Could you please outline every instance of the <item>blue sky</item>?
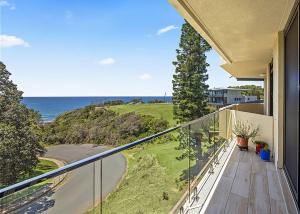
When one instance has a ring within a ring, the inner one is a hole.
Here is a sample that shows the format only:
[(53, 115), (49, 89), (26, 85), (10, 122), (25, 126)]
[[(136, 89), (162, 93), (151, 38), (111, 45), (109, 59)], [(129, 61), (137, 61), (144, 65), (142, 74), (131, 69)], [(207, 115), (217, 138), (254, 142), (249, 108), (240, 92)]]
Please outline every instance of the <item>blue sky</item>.
[[(174, 70), (172, 63), (176, 56), (175, 51), (178, 46), (180, 35), (180, 28), (184, 20), (166, 0), (153, 0), (149, 1), (131, 0), (115, 0), (111, 1), (97, 0), (61, 0), (57, 1), (49, 0), (0, 0), (1, 17), (1, 48), (0, 59), (6, 64), (8, 69), (12, 74), (12, 78), (24, 92), (24, 96), (139, 96), (164, 95), (164, 91), (170, 96), (172, 92), (172, 77)], [(209, 65), (209, 79), (207, 83), (212, 87), (225, 87), (231, 85), (237, 85), (248, 84), (248, 82), (238, 82), (227, 73), (219, 67), (220, 58), (213, 50), (207, 54)]]

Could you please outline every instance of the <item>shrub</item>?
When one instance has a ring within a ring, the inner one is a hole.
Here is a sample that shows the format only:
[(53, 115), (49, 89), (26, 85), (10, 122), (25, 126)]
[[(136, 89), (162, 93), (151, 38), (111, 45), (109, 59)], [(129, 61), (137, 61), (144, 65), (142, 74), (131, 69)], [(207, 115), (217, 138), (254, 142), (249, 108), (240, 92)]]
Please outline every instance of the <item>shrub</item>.
[(237, 137), (241, 137), (245, 139), (255, 138), (258, 134), (259, 129), (258, 127), (254, 128), (252, 128), (252, 124), (247, 123), (249, 122), (244, 123), (240, 121), (237, 121), (234, 127), (233, 132)]
[(163, 100), (155, 99), (153, 100), (151, 100), (147, 103), (164, 103), (164, 101)]
[(107, 108), (93, 105), (64, 114), (60, 116), (53, 122), (43, 126), (44, 133), (44, 137), (43, 141), (50, 144), (72, 144), (70, 143), (78, 144), (87, 143), (111, 145), (114, 146), (124, 144), (155, 133), (165, 130), (168, 126), (168, 122), (161, 119), (156, 119), (151, 116), (145, 116), (137, 114), (133, 112), (120, 115)]
[(163, 196), (162, 194), (163, 198), (163, 200), (169, 200), (169, 196), (167, 192), (163, 192)]
[(125, 103), (124, 102), (123, 100), (115, 100), (113, 101), (107, 101), (102, 104), (105, 106), (121, 105)]
[(129, 103), (134, 104), (144, 103), (141, 98), (136, 98), (132, 99)]

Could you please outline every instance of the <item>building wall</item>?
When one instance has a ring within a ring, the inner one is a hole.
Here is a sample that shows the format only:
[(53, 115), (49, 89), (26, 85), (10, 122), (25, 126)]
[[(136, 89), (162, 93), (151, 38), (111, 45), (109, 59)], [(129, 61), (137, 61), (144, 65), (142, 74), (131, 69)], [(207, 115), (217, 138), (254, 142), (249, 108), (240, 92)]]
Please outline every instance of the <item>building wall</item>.
[(266, 75), (264, 79), (264, 113), (265, 115), (269, 115), (269, 101), (270, 103), (269, 98), (270, 95), (269, 90), (270, 90), (269, 85), (270, 85), (269, 80), (269, 68), (267, 68), (266, 71)]
[(278, 32), (276, 36), (276, 40), (273, 47), (273, 105), (274, 127), (274, 143), (275, 159), (275, 163), (277, 167), (282, 168), (283, 166), (283, 153), (284, 131), (284, 110), (285, 112), (284, 105), (284, 87), (285, 89), (284, 80), (284, 30), (288, 22), (292, 15), (293, 8), (295, 8), (297, 4), (297, 0), (288, 0), (287, 8), (286, 6), (285, 10), (285, 14), (280, 25), (281, 31)]
[[(272, 154), (273, 152), (273, 118), (274, 117), (265, 115), (253, 113), (231, 110), (232, 114), (233, 122), (233, 124), (238, 121), (243, 122), (241, 123), (249, 124), (254, 128), (258, 127), (259, 131), (258, 136), (254, 139), (256, 140), (266, 142), (269, 146)], [(253, 142), (249, 142), (249, 146), (253, 148), (255, 148), (255, 144)]]
[(243, 96), (243, 102), (250, 102), (257, 101), (257, 96)]
[(219, 106), (223, 106), (225, 105), (223, 97), (224, 93), (224, 91), (222, 90), (209, 90), (209, 104)]
[[(243, 102), (243, 96), (241, 95), (241, 91), (235, 90), (228, 90), (226, 94), (223, 96), (227, 97), (227, 104), (234, 104)], [(235, 100), (235, 98), (240, 98), (241, 100), (239, 101)]]
[[(209, 102), (210, 104), (219, 105), (221, 106), (233, 104), (237, 104), (249, 101), (254, 101), (258, 100), (256, 96), (243, 96), (240, 90), (226, 90), (221, 89), (223, 90), (214, 90), (209, 91)], [(247, 98), (251, 99), (249, 100)], [(226, 91), (228, 92), (225, 92)]]
[(283, 145), (284, 113), (284, 33), (282, 32), (278, 32), (276, 40), (274, 45), (273, 52), (273, 106), (274, 128), (274, 143), (275, 163), (277, 167), (282, 168), (283, 166)]
[(248, 103), (244, 103), (236, 105), (235, 110), (241, 111), (243, 112), (247, 112), (251, 113), (260, 114), (264, 115), (264, 105), (259, 103), (252, 103), (246, 104)]

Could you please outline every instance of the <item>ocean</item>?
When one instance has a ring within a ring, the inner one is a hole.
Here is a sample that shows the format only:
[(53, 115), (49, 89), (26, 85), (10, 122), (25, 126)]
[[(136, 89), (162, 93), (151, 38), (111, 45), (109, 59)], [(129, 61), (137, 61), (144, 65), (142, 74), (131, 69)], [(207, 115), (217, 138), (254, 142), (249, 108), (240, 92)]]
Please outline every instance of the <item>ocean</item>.
[(43, 122), (48, 122), (53, 120), (59, 115), (65, 112), (84, 107), (88, 105), (95, 104), (103, 104), (104, 102), (117, 100), (121, 100), (125, 102), (129, 102), (136, 98), (142, 99), (142, 101), (146, 103), (152, 100), (158, 99), (163, 101), (170, 102), (172, 101), (172, 97), (168, 96), (164, 97), (165, 96), (145, 96), (143, 97), (24, 97), (22, 101), (26, 106), (39, 112), (41, 114)]

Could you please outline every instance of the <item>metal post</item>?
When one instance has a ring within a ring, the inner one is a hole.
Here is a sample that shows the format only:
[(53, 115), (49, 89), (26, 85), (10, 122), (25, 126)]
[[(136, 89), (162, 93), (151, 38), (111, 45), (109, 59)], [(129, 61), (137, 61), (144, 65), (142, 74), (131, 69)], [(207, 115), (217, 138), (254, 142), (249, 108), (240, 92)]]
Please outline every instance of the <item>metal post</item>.
[(103, 212), (103, 202), (102, 193), (103, 189), (102, 186), (103, 184), (102, 179), (103, 181), (102, 177), (103, 179), (102, 174), (102, 168), (103, 164), (102, 163), (102, 159), (100, 159), (100, 214), (104, 213)]
[(179, 212), (180, 214), (184, 214), (184, 210), (183, 205), (181, 208), (180, 206), (180, 211)]
[(214, 113), (213, 121), (214, 123), (213, 139), (214, 149), (214, 163), (217, 164), (218, 164), (218, 159), (216, 153), (216, 139), (215, 141), (216, 136), (215, 138), (216, 132), (215, 128), (216, 126), (216, 120), (215, 116), (216, 118), (216, 113)]
[(93, 213), (95, 213), (95, 161), (93, 164)]
[(190, 151), (191, 147), (190, 134), (191, 126), (189, 123), (188, 128), (188, 154), (189, 158), (188, 163), (188, 169), (189, 167), (188, 171), (189, 187), (189, 202), (190, 204), (191, 188), (190, 173), (190, 157), (191, 159), (190, 155), (191, 153)]
[(227, 119), (228, 121), (227, 116), (227, 110), (225, 108), (226, 120), (225, 118), (226, 124), (225, 122), (226, 126), (226, 141), (228, 137), (228, 135), (227, 137), (228, 134), (227, 121), (228, 123)]
[(194, 200), (198, 201), (199, 197), (198, 196), (198, 192), (197, 187), (198, 186), (194, 187), (193, 192), (193, 200)]
[(214, 173), (213, 161), (210, 161), (210, 167), (209, 172), (210, 174)]
[(224, 143), (223, 141), (224, 146), (223, 144), (223, 151), (225, 154), (226, 150), (226, 146), (227, 138)]
[(225, 141), (223, 146), (224, 150), (225, 153), (226, 151), (227, 143), (228, 141), (227, 142), (228, 138), (227, 134), (228, 136), (227, 123), (227, 111), (225, 108), (224, 112), (225, 110), (225, 137), (226, 135)]

